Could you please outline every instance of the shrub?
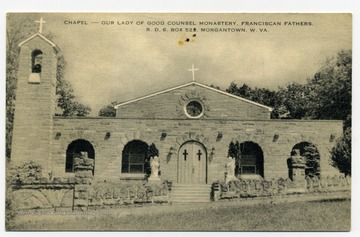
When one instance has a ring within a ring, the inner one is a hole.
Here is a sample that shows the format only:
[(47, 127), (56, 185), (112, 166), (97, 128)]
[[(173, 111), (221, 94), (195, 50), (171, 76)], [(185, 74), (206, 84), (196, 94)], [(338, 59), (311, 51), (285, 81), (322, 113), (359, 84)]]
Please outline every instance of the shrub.
[(12, 168), (8, 178), (9, 179), (8, 181), (12, 183), (23, 183), (27, 181), (34, 181), (41, 180), (42, 176), (42, 169), (41, 165), (33, 161), (28, 161), (23, 164), (16, 167)]
[(350, 127), (345, 130), (343, 137), (337, 140), (335, 147), (331, 150), (332, 166), (333, 166), (339, 169), (340, 172), (345, 174), (347, 177), (347, 175), (351, 176), (351, 129)]

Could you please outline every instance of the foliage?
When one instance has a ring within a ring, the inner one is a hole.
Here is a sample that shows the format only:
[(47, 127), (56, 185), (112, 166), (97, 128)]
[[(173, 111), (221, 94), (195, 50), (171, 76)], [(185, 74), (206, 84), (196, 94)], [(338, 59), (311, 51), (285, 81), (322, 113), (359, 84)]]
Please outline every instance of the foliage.
[(42, 176), (42, 169), (41, 165), (33, 161), (28, 161), (23, 164), (16, 167), (11, 175), (11, 178), (12, 182), (21, 183), (23, 183), (30, 180), (33, 181), (37, 180), (41, 180)]
[[(308, 85), (298, 84), (300, 83), (293, 83), (289, 84), (284, 88), (280, 87), (277, 94), (280, 101), (281, 106), (278, 110), (278, 118), (295, 119), (303, 119), (309, 117), (308, 99), (307, 95), (308, 93)], [(279, 111), (281, 108), (283, 111)]]
[(209, 86), (215, 89), (221, 90), (222, 89), (218, 86), (214, 84), (212, 84)]
[(336, 57), (328, 58), (320, 69), (311, 80), (308, 81), (309, 89), (309, 112), (312, 119), (333, 119), (346, 120), (351, 113), (351, 92), (352, 70), (352, 54), (351, 49), (347, 51), (340, 51)]
[(115, 117), (116, 115), (116, 108), (115, 110), (114, 106), (112, 102), (111, 104), (103, 106), (100, 110), (98, 115), (102, 117)]
[(345, 174), (351, 176), (351, 129), (350, 127), (345, 130), (343, 137), (337, 140), (335, 147), (333, 148), (331, 152), (332, 164), (334, 167), (338, 168), (340, 172)]
[[(253, 89), (249, 86), (247, 84), (243, 84), (243, 85), (239, 87), (233, 82), (232, 82), (229, 87), (229, 88), (225, 90), (229, 93), (248, 99), (261, 104), (276, 108), (279, 107), (280, 103), (277, 92), (264, 88), (258, 88), (256, 87)], [(271, 115), (272, 118), (277, 118), (279, 117), (278, 112), (278, 110), (274, 109), (273, 113)]]
[(232, 140), (229, 145), (228, 153), (228, 157), (232, 157), (236, 159), (239, 157), (240, 151), (240, 145), (238, 141), (237, 140), (235, 144)]
[(10, 230), (14, 228), (14, 224), (15, 212), (14, 208), (12, 188), (12, 184), (17, 183), (23, 183), (27, 181), (31, 181), (40, 180), (42, 177), (41, 170), (41, 166), (35, 162), (29, 161), (21, 165), (16, 167), (11, 166), (10, 163), (7, 163), (7, 168), (8, 166), (6, 177), (6, 187), (7, 185), (6, 193), (5, 208), (6, 214), (5, 225), (7, 230)]
[(306, 164), (305, 175), (310, 177), (319, 176), (320, 174), (320, 156), (318, 151), (315, 145), (311, 144), (307, 144), (303, 149), (303, 152), (304, 153), (300, 154), (306, 158)]
[(155, 156), (159, 156), (159, 151), (157, 147), (156, 147), (154, 143), (153, 143), (148, 147), (147, 156), (148, 158), (155, 157)]
[(56, 88), (56, 93), (58, 96), (57, 106), (63, 111), (55, 115), (62, 116), (87, 116), (91, 111), (90, 107), (82, 104), (76, 101), (76, 97), (75, 97), (73, 89), (71, 85), (68, 81), (64, 80), (64, 74), (66, 66), (66, 62), (63, 55), (59, 54), (58, 57), (57, 72), (56, 77), (57, 81)]

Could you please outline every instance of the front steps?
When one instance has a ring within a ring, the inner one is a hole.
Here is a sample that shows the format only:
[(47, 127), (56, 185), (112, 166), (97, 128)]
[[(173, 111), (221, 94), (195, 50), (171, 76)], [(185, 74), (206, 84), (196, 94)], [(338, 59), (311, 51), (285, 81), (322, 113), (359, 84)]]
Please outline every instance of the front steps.
[(170, 194), (170, 199), (172, 203), (199, 203), (210, 202), (211, 192), (211, 185), (207, 184), (180, 184), (177, 183), (173, 184), (172, 190)]

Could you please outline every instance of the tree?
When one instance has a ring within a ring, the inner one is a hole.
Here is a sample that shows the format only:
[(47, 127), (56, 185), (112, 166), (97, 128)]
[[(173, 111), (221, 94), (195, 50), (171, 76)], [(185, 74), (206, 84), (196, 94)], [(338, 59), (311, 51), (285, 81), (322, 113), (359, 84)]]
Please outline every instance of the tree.
[(103, 106), (100, 110), (98, 115), (102, 117), (115, 117), (116, 115), (116, 111), (114, 107), (114, 103), (111, 103), (111, 104)]
[(318, 119), (332, 119), (347, 120), (349, 115), (351, 115), (351, 99), (352, 91), (351, 93), (352, 71), (352, 50), (342, 50), (334, 57), (326, 59), (319, 71), (316, 73), (312, 79), (308, 80), (309, 90), (309, 111), (311, 118)]
[[(20, 49), (18, 44), (32, 35), (37, 31), (37, 29), (33, 19), (26, 15), (20, 14), (9, 14), (7, 18), (6, 41), (6, 156), (9, 160), (11, 153), (11, 147), (13, 124), (16, 97), (17, 75)], [(59, 55), (57, 70), (57, 82), (56, 89), (58, 97), (58, 106), (62, 109), (61, 113), (56, 115), (69, 116), (85, 116), (90, 113), (90, 108), (77, 102), (76, 101), (70, 84), (64, 80), (65, 61), (62, 55)], [(45, 35), (49, 39), (55, 38), (53, 34), (50, 33)]]
[(277, 95), (279, 100), (278, 113), (278, 118), (295, 119), (303, 119), (309, 116), (308, 93), (308, 85), (298, 84), (300, 83), (293, 83), (289, 84), (284, 88), (280, 87)]
[(58, 97), (57, 104), (58, 108), (62, 111), (55, 114), (58, 116), (86, 116), (90, 113), (91, 109), (89, 106), (80, 103), (76, 101), (76, 97), (75, 97), (73, 89), (71, 85), (68, 81), (64, 80), (64, 74), (66, 66), (66, 62), (62, 54), (58, 55), (57, 73), (56, 77), (57, 81), (56, 88), (56, 93)]
[(226, 89), (227, 92), (258, 103), (269, 106), (274, 108), (274, 109), (271, 115), (272, 118), (278, 118), (279, 116), (279, 111), (281, 110), (276, 109), (279, 107), (280, 103), (278, 92), (274, 91), (264, 88), (258, 88), (256, 87), (253, 89), (249, 86), (246, 84), (244, 84), (240, 87), (238, 87), (236, 83), (232, 82), (229, 87), (230, 88)]
[(345, 130), (343, 137), (337, 140), (335, 147), (331, 150), (332, 166), (333, 166), (339, 169), (340, 172), (345, 174), (347, 177), (347, 175), (351, 176), (351, 129), (350, 127)]

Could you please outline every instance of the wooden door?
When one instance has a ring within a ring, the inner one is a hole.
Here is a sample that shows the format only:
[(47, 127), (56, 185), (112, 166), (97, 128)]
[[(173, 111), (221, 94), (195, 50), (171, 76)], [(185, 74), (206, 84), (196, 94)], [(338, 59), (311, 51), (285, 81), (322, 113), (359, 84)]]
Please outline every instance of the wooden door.
[(207, 182), (207, 158), (206, 151), (203, 145), (195, 141), (189, 141), (182, 145), (179, 151), (178, 164), (178, 182), (188, 184), (203, 184)]

